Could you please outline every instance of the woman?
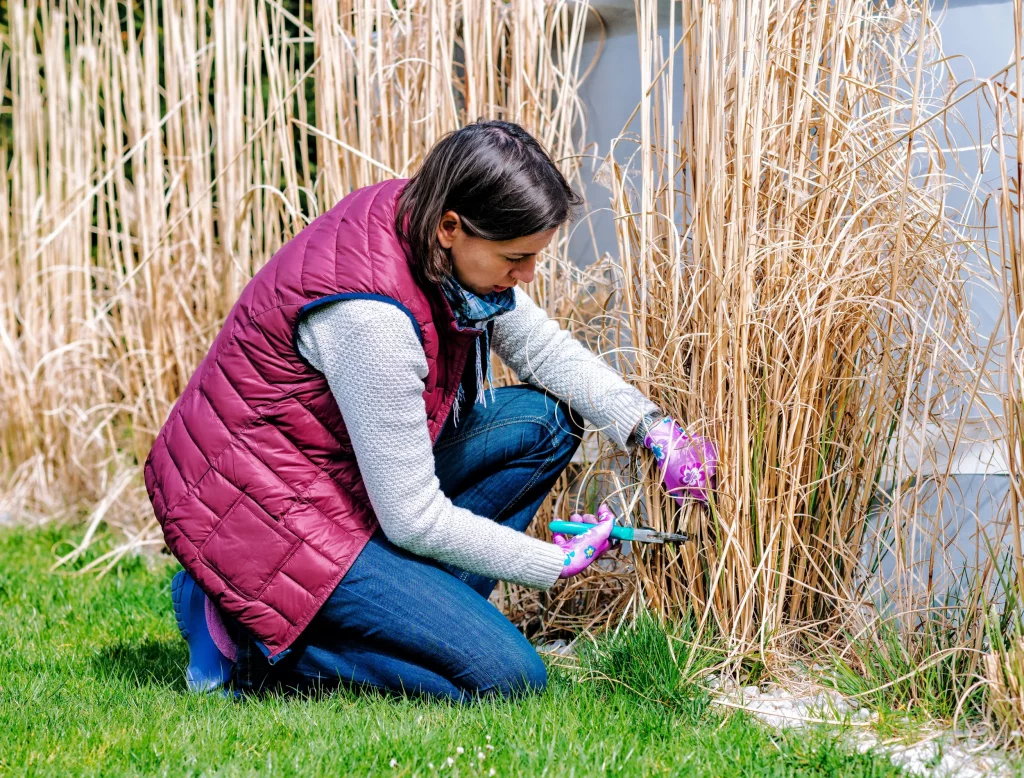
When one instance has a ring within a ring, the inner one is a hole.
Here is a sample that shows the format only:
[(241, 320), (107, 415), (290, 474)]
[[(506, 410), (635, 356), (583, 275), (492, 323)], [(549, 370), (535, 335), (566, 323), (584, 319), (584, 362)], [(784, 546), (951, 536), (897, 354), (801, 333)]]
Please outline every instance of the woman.
[[(439, 140), (411, 181), (393, 180), (352, 192), (286, 244), (248, 284), (164, 425), (145, 466), (147, 488), (170, 549), (184, 567), (172, 584), (174, 611), (190, 650), (188, 682), (192, 689), (253, 689), (272, 679), (296, 685), (332, 681), (461, 700), (484, 694), (508, 695), (545, 688), (546, 669), (531, 645), (487, 599), (498, 578), (543, 590), (584, 569), (607, 549), (614, 516), (602, 506), (590, 532), (548, 543), (525, 534), (533, 516), (581, 441), (582, 415), (627, 452), (640, 443), (653, 447), (677, 496), (704, 497), (705, 478), (713, 474), (713, 449), (701, 438), (688, 439), (658, 408), (552, 321), (517, 286), (532, 281), (538, 256), (581, 201), (534, 139), (515, 124), (484, 120)], [(485, 389), (491, 347), (526, 385)]]

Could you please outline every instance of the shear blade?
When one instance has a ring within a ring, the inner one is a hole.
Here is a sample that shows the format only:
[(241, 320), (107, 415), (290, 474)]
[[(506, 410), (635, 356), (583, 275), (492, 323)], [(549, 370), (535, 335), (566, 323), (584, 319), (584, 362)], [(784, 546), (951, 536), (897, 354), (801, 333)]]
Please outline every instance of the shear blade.
[(677, 543), (681, 543), (689, 541), (689, 536), (682, 534), (676, 534), (660, 532), (649, 528), (639, 528), (634, 531), (634, 536), (635, 540), (649, 542), (659, 543), (663, 544), (667, 542)]

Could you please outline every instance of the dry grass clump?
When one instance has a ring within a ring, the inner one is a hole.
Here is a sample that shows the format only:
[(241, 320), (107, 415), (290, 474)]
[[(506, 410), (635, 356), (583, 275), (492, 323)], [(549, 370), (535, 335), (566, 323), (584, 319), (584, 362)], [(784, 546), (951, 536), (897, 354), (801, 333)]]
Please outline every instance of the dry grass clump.
[[(987, 710), (990, 724), (999, 736), (1020, 744), (1024, 739), (1024, 637), (1012, 638), (1008, 641), (1004, 640), (998, 629), (994, 628), (989, 631), (993, 644), (990, 651), (984, 655), (983, 677), (987, 687)], [(1000, 621), (994, 611), (992, 616), (993, 628)]]
[[(934, 63), (942, 58), (926, 3), (878, 4), (865, 0), (712, 3), (683, 0), (666, 38), (656, 28), (656, 2), (638, 2), (643, 97), (636, 111), (640, 131), (617, 138), (602, 170), (617, 218), (619, 253), (616, 324), (606, 338), (622, 351), (624, 368), (664, 408), (718, 442), (721, 454), (717, 500), (711, 508), (678, 511), (662, 491), (651, 461), (646, 462), (644, 519), (655, 527), (693, 532), (698, 540), (683, 548), (645, 549), (631, 559), (638, 598), (666, 615), (694, 608), (705, 626), (713, 625), (743, 650), (778, 645), (799, 633), (835, 634), (859, 599), (868, 511), (881, 483), (894, 483), (893, 510), (900, 511), (907, 473), (903, 456), (913, 430), (943, 411), (942, 392), (962, 375), (953, 346), (963, 335), (965, 305), (958, 276), (963, 257), (956, 225), (943, 207), (948, 181), (930, 119), (944, 96), (932, 97)], [(898, 540), (912, 522), (913, 510), (892, 520)]]
[[(0, 512), (20, 521), (89, 512), (87, 539), (102, 519), (159, 544), (139, 472), (154, 435), (248, 279), (288, 239), (350, 190), (387, 178), (411, 174), (436, 138), (479, 116), (520, 122), (544, 144), (569, 178), (577, 182), (580, 163), (575, 147), (583, 118), (576, 90), (586, 3), (418, 0), (396, 4), (365, 0), (231, 3), (155, 2), (36, 2), (13, 0), (0, 31), (0, 81), (3, 85), (0, 164), (5, 173), (0, 199)], [(554, 269), (567, 244), (563, 235), (553, 244), (551, 265), (538, 292), (544, 300), (564, 296), (568, 278)]]
[(1020, 739), (1020, 724), (1024, 721), (1024, 641), (1019, 641), (1002, 652), (987, 654), (985, 658), (986, 678), (989, 684), (990, 711), (995, 725), (1005, 736), (1015, 732), (1014, 738)]

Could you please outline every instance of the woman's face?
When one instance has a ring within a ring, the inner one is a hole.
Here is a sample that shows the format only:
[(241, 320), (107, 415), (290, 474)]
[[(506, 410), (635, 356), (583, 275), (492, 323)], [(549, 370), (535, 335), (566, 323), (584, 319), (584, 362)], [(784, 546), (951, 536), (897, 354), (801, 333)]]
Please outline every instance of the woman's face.
[(521, 283), (528, 283), (533, 280), (538, 255), (550, 242), (556, 232), (556, 228), (506, 241), (492, 241), (468, 235), (462, 230), (460, 217), (451, 210), (442, 215), (437, 234), (440, 245), (450, 251), (453, 261), (455, 278), (461, 285), (479, 295), (502, 291)]

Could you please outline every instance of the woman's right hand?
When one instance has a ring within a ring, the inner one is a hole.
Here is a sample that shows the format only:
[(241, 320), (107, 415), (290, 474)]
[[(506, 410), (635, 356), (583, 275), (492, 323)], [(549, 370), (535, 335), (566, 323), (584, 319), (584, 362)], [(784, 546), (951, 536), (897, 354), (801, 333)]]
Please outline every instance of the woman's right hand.
[(553, 542), (560, 547), (565, 554), (564, 566), (559, 578), (567, 578), (577, 574), (588, 567), (610, 547), (610, 536), (616, 517), (603, 502), (599, 507), (597, 516), (590, 514), (572, 515), (569, 521), (593, 524), (593, 528), (580, 535), (568, 536), (557, 533), (553, 534)]

